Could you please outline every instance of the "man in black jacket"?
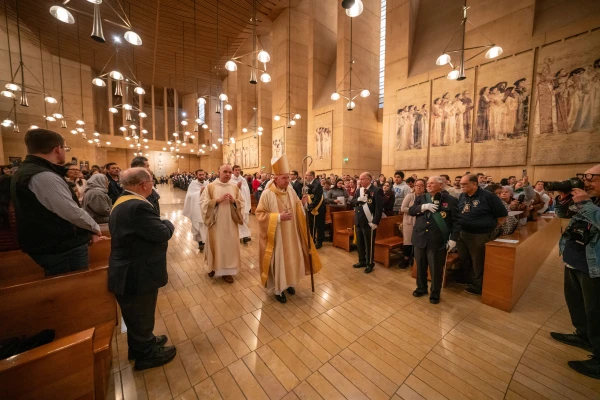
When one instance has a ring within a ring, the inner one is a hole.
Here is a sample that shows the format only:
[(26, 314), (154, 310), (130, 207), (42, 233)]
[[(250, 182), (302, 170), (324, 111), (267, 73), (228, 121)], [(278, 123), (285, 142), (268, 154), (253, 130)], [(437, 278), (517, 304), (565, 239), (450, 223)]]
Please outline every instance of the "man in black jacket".
[(292, 170), (289, 175), (290, 177), (290, 183), (292, 186), (294, 190), (300, 199), (302, 198), (302, 186), (303, 186), (302, 182), (299, 178), (298, 173), (298, 171), (294, 170)]
[(172, 360), (176, 354), (175, 346), (164, 346), (167, 340), (167, 336), (154, 336), (153, 331), (158, 289), (166, 285), (168, 281), (166, 256), (169, 240), (173, 234), (174, 226), (169, 220), (161, 220), (159, 213), (147, 199), (153, 189), (153, 177), (145, 168), (132, 168), (121, 173), (121, 180), (124, 190), (114, 205), (110, 216), (109, 225), (111, 236), (111, 250), (109, 265), (108, 290), (113, 292), (120, 306), (127, 329), (127, 336), (130, 359), (135, 359), (135, 369), (140, 370), (161, 366)]
[(113, 162), (109, 162), (111, 163), (106, 164), (105, 168), (107, 177), (109, 182), (108, 191), (108, 195), (112, 201), (113, 205), (117, 199), (121, 194), (123, 190), (119, 181), (119, 175), (121, 170), (117, 164)]
[[(152, 176), (154, 181), (155, 177), (150, 169), (149, 163), (147, 158), (143, 156), (137, 156), (132, 160), (131, 164), (131, 168), (135, 168), (140, 167), (147, 169)], [(160, 215), (160, 207), (159, 202), (160, 196), (157, 191), (153, 187), (151, 195), (147, 199), (154, 207)], [(189, 185), (189, 181), (186, 186), (186, 191)]]
[(326, 204), (324, 197), (323, 189), (320, 183), (319, 179), (315, 179), (315, 171), (308, 171), (305, 176), (308, 190), (308, 193), (302, 197), (307, 197), (307, 207), (309, 214), (309, 224), (315, 243), (315, 247), (318, 249), (322, 247), (322, 243), (324, 239)]
[(352, 266), (355, 268), (361, 268), (366, 267), (364, 272), (368, 274), (372, 272), (374, 267), (373, 254), (373, 250), (377, 227), (382, 217), (383, 205), (383, 193), (381, 189), (372, 184), (372, 176), (369, 172), (364, 172), (360, 175), (359, 182), (359, 186), (350, 202), (354, 209), (355, 213), (354, 220), (359, 260), (360, 261)]
[(442, 190), (445, 183), (443, 178), (439, 176), (431, 176), (427, 183), (427, 193), (417, 197), (409, 210), (409, 215), (417, 217), (413, 229), (412, 240), (417, 266), (417, 289), (413, 292), (413, 296), (420, 297), (428, 293), (427, 270), (429, 265), (432, 281), (431, 288), (430, 301), (433, 305), (439, 303), (444, 268), (447, 252), (456, 246), (460, 230), (460, 216), (457, 205), (458, 200), (447, 192)]
[(28, 154), (11, 181), (11, 195), (15, 210), (18, 233), (18, 240), (22, 250), (44, 269), (47, 276), (88, 268), (88, 242), (98, 242), (101, 234), (99, 225), (80, 206), (77, 197), (70, 189), (64, 177), (68, 169), (58, 164), (65, 164), (66, 153), (71, 149), (65, 145), (65, 139), (58, 133), (44, 129), (31, 129), (24, 135)]

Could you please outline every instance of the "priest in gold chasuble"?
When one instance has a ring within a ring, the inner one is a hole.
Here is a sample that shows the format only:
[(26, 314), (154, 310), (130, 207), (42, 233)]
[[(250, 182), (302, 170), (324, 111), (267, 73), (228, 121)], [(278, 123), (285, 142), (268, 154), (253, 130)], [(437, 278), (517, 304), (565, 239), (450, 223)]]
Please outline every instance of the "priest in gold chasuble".
[(272, 167), (275, 177), (272, 183), (263, 192), (256, 210), (256, 216), (259, 224), (260, 236), (259, 260), (261, 272), (261, 282), (269, 290), (273, 289), (277, 300), (283, 304), (287, 301), (285, 291), (291, 295), (295, 294), (295, 287), (303, 276), (310, 274), (309, 259), (309, 250), (312, 256), (313, 273), (318, 272), (321, 268), (319, 256), (312, 239), (308, 240), (308, 233), (306, 225), (306, 218), (302, 204), (296, 193), (289, 184), (289, 167), (286, 156), (282, 156), (272, 161)]
[(217, 276), (222, 276), (227, 283), (233, 283), (233, 275), (237, 274), (241, 264), (240, 245), (238, 238), (238, 226), (244, 223), (242, 214), (244, 203), (240, 190), (237, 185), (231, 183), (232, 167), (225, 163), (219, 169), (219, 178), (208, 185), (200, 197), (200, 207), (204, 222), (207, 227), (207, 235), (204, 254), (210, 277)]

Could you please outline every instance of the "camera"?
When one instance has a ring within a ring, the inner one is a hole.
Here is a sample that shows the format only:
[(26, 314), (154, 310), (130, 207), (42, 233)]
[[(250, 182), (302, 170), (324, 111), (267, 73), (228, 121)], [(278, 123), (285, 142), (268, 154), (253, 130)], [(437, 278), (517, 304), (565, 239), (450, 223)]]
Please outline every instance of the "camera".
[(519, 204), (520, 204), (524, 203), (525, 199), (525, 194), (521, 194), (519, 195), (517, 200)]
[(544, 190), (549, 191), (556, 191), (566, 193), (570, 192), (574, 188), (584, 189), (584, 182), (578, 178), (574, 177), (563, 181), (549, 182), (544, 182)]
[(571, 227), (566, 230), (564, 234), (566, 238), (584, 246), (589, 244), (591, 238), (590, 231), (583, 229), (579, 229)]

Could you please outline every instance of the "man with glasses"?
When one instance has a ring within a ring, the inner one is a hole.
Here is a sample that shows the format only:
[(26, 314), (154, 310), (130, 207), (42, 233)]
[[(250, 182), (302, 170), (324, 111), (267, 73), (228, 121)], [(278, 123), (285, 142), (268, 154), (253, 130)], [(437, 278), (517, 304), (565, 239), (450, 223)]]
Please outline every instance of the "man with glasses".
[(459, 283), (469, 285), (465, 291), (469, 294), (480, 295), (482, 290), (485, 256), (485, 246), (488, 241), (495, 239), (496, 235), (496, 229), (502, 226), (508, 214), (502, 200), (493, 193), (485, 190), (480, 186), (478, 176), (473, 174), (461, 177), (460, 185), (463, 192), (460, 196), (458, 202), (458, 207), (461, 217), (460, 223), (461, 229), (457, 246), (463, 273), (463, 278)]
[(569, 193), (560, 193), (556, 198), (555, 212), (559, 218), (571, 218), (559, 241), (559, 251), (565, 264), (564, 277), (564, 294), (573, 325), (576, 329), (573, 334), (551, 332), (551, 336), (557, 341), (592, 352), (589, 360), (579, 361), (569, 361), (568, 365), (576, 371), (591, 378), (600, 379), (600, 190), (600, 165), (596, 165), (583, 174), (576, 174), (584, 183), (584, 189), (575, 188)]
[(113, 206), (109, 221), (111, 237), (111, 252), (109, 260), (108, 289), (114, 293), (121, 309), (122, 315), (127, 328), (128, 358), (135, 361), (135, 370), (141, 370), (161, 366), (172, 360), (176, 354), (175, 346), (164, 346), (168, 339), (165, 335), (157, 336), (153, 335), (158, 289), (166, 285), (168, 281), (166, 254), (169, 240), (173, 234), (174, 226), (170, 221), (160, 218), (160, 214), (147, 199), (151, 195), (154, 183), (152, 175), (143, 167), (129, 169), (123, 172), (120, 179), (124, 189), (123, 193)]
[(294, 170), (292, 170), (289, 175), (290, 180), (290, 184), (291, 184), (294, 190), (300, 199), (302, 198), (302, 183), (299, 177), (298, 171)]
[(26, 253), (45, 270), (46, 276), (59, 274), (87, 268), (88, 264), (88, 242), (98, 242), (101, 235), (100, 226), (80, 206), (76, 195), (70, 189), (64, 178), (68, 171), (64, 166), (67, 152), (71, 149), (65, 145), (65, 139), (58, 133), (44, 129), (32, 129), (25, 134), (25, 142), (28, 154), (11, 181), (11, 196), (15, 209), (19, 242), (22, 251)]

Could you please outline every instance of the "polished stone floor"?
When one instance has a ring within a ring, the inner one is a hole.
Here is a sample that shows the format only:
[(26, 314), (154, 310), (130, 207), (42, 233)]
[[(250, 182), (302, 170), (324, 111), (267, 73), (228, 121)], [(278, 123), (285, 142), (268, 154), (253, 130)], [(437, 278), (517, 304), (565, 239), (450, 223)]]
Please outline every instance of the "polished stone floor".
[[(155, 333), (167, 335), (178, 350), (177, 358), (163, 367), (137, 372), (127, 358), (126, 334), (115, 334), (109, 399), (336, 399), (600, 399), (600, 381), (587, 378), (568, 368), (566, 361), (588, 359), (585, 351), (559, 344), (550, 338), (549, 331), (573, 332), (562, 293), (563, 269), (555, 248), (511, 314), (480, 304), (480, 298), (466, 295), (460, 287), (451, 285), (442, 292), (442, 302), (432, 306), (426, 297), (415, 299), (411, 294), (416, 286), (409, 271), (377, 266), (370, 276), (350, 267), (356, 260), (356, 252), (348, 253), (326, 243), (320, 252), (324, 267), (315, 277), (315, 294), (310, 292), (310, 280), (307, 276), (284, 306), (261, 288), (257, 266), (258, 242), (254, 240), (241, 247), (243, 268), (233, 284), (207, 278), (203, 258), (190, 234), (190, 221), (181, 215), (185, 193), (161, 186), (161, 209), (176, 226), (176, 231), (168, 246), (169, 284), (159, 291)], [(251, 215), (251, 228), (256, 238), (258, 225)], [(238, 246), (238, 238), (232, 238), (231, 246)]]

